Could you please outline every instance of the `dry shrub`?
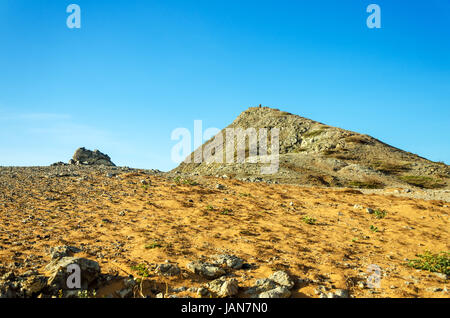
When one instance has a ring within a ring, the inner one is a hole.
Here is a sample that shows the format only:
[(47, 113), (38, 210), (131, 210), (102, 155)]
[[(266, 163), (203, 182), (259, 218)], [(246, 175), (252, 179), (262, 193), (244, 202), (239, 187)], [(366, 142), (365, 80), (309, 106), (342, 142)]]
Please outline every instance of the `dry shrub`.
[(384, 188), (384, 183), (379, 179), (375, 177), (365, 177), (360, 180), (354, 180), (349, 182), (348, 184), (350, 187), (366, 189), (380, 189)]

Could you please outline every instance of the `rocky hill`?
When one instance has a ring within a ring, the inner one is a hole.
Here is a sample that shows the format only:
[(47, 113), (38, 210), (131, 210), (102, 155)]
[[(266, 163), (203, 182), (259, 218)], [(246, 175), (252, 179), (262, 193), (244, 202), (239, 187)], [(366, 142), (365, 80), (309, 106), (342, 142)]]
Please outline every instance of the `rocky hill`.
[[(209, 176), (227, 176), (246, 181), (265, 181), (271, 183), (281, 183), (328, 186), (366, 188), (373, 189), (389, 187), (415, 187), (429, 189), (449, 189), (450, 169), (445, 163), (433, 162), (417, 155), (398, 149), (372, 137), (343, 129), (326, 125), (297, 115), (266, 107), (252, 107), (240, 114), (234, 122), (220, 132), (225, 140), (227, 128), (240, 128), (244, 129), (253, 128), (257, 131), (261, 128), (279, 128), (279, 169), (275, 174), (262, 175), (260, 169), (265, 163), (250, 163), (251, 159), (248, 140), (245, 145), (246, 159), (243, 163), (194, 163), (194, 155), (198, 149), (189, 156), (190, 163), (183, 162), (177, 168), (169, 173), (174, 174)], [(214, 139), (213, 137), (202, 146), (202, 150), (206, 153)], [(235, 151), (240, 143), (236, 138)], [(226, 143), (222, 149), (226, 153)]]

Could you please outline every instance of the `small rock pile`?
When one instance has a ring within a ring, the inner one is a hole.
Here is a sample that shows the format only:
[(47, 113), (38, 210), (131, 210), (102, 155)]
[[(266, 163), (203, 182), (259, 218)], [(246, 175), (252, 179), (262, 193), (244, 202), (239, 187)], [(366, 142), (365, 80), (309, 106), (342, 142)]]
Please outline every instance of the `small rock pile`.
[(247, 290), (246, 294), (253, 298), (289, 298), (291, 295), (291, 290), (295, 284), (289, 275), (289, 274), (284, 271), (277, 271), (272, 274), (269, 278), (261, 279), (256, 280), (255, 285)]

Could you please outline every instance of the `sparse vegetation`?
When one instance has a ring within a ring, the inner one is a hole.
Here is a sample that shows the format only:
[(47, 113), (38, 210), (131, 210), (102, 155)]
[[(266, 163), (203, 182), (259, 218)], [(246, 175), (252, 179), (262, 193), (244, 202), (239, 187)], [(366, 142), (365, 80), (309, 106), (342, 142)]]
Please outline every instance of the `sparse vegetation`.
[(173, 179), (175, 183), (179, 185), (179, 184), (183, 184), (193, 186), (199, 185), (199, 183), (193, 180), (189, 179), (183, 179), (179, 176), (178, 176)]
[(148, 277), (150, 276), (150, 272), (148, 268), (145, 264), (142, 263), (135, 266), (132, 266), (131, 269), (139, 274), (139, 276), (144, 277)]
[(190, 185), (190, 186), (194, 186), (199, 185), (199, 183), (193, 180), (189, 179), (185, 179), (184, 181), (183, 179), (183, 184)]
[(412, 267), (416, 269), (427, 270), (433, 272), (444, 273), (442, 274), (450, 275), (450, 252), (441, 252), (434, 254), (427, 250), (424, 254), (415, 255), (419, 258), (408, 261), (408, 266)]
[(224, 210), (220, 211), (220, 214), (223, 215), (228, 215), (232, 214), (232, 210), (230, 209), (222, 209)]
[(329, 157), (335, 158), (341, 160), (354, 160), (358, 158), (356, 157), (350, 153), (348, 153), (348, 150), (344, 149), (343, 149), (339, 151), (335, 150), (326, 150), (322, 152), (323, 155)]
[(374, 210), (374, 214), (377, 219), (381, 219), (385, 217), (387, 214), (388, 213), (384, 210), (376, 209)]
[(316, 224), (316, 220), (317, 221), (315, 218), (308, 216), (304, 216), (302, 219), (303, 222), (307, 224), (312, 225)]
[(351, 135), (353, 136), (346, 137), (345, 140), (346, 141), (350, 143), (365, 144), (372, 144), (372, 141), (368, 138), (364, 136), (358, 135)]
[(77, 298), (95, 298), (96, 296), (96, 291), (94, 290), (91, 292), (90, 292), (87, 290), (79, 290), (77, 294)]
[(371, 225), (370, 228), (371, 231), (374, 232), (378, 232), (378, 227), (377, 227), (373, 225)]
[(327, 129), (326, 127), (322, 127), (322, 128), (316, 130), (312, 130), (307, 132), (302, 135), (303, 138), (310, 138), (318, 136), (325, 132)]
[(393, 162), (375, 161), (369, 166), (373, 169), (381, 172), (387, 174), (398, 174), (398, 173), (410, 170), (410, 164), (408, 163), (397, 163)]
[(150, 249), (159, 248), (163, 247), (162, 244), (157, 241), (152, 241), (154, 242), (151, 242), (145, 245), (145, 249)]
[(384, 184), (382, 182), (375, 178), (365, 178), (364, 180), (360, 181), (355, 180), (348, 183), (349, 186), (353, 188), (372, 189), (380, 189), (384, 188)]
[(445, 186), (445, 182), (441, 180), (437, 180), (433, 178), (426, 176), (421, 176), (405, 175), (400, 177), (400, 181), (401, 180), (411, 185), (413, 185), (422, 188), (429, 189), (433, 189), (440, 188)]

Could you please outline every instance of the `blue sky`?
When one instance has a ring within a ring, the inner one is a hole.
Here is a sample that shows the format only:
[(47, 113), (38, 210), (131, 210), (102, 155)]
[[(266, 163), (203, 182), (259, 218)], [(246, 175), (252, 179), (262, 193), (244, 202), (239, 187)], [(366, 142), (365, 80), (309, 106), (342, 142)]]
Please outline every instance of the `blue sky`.
[[(99, 0), (0, 0), (0, 165), (47, 165), (57, 161), (68, 161), (77, 147), (83, 146), (108, 153), (117, 165), (167, 170), (177, 166), (171, 160), (171, 149), (177, 142), (171, 140), (171, 132), (180, 126), (193, 130), (194, 120), (203, 120), (203, 127), (223, 128), (245, 109), (260, 104), (271, 106), (331, 125), (371, 135), (387, 143), (436, 161), (450, 162), (450, 2), (446, 0), (406, 1), (348, 1), (182, 0), (151, 1)], [(75, 2), (81, 7), (82, 29), (68, 29), (66, 7)], [(382, 29), (368, 29), (366, 7), (374, 2), (381, 7)]]

